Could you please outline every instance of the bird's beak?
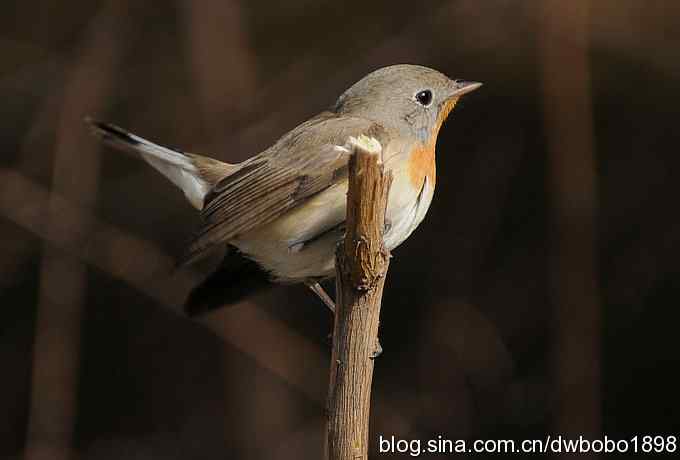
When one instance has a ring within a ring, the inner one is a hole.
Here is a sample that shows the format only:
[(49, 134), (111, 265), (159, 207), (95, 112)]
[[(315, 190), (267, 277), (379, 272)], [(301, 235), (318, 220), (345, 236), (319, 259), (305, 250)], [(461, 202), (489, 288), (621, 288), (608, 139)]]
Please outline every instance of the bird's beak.
[(460, 80), (454, 80), (453, 83), (453, 88), (449, 98), (457, 98), (463, 95), (473, 91), (477, 89), (483, 85), (479, 82), (466, 81)]
[(461, 96), (477, 89), (482, 86), (482, 83), (459, 80), (452, 80), (452, 89), (448, 97), (441, 103), (439, 114), (437, 128), (438, 129), (456, 105)]

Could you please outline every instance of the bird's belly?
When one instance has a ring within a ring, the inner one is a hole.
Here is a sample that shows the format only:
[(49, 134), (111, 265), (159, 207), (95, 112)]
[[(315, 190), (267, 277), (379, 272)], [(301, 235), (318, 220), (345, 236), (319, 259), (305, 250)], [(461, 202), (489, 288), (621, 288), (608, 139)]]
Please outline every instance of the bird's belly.
[(325, 190), (273, 222), (231, 241), (240, 251), (260, 264), (263, 268), (271, 273), (274, 279), (283, 282), (298, 282), (309, 278), (332, 276), (334, 269), (334, 249), (337, 243), (342, 237), (344, 230), (337, 227), (345, 220), (346, 204), (347, 182), (343, 181)]
[[(258, 262), (262, 267), (270, 272), (275, 280), (282, 282), (298, 282), (311, 278), (322, 278), (335, 276), (335, 248), (344, 235), (344, 223), (346, 212), (346, 199), (347, 183), (344, 182), (328, 189), (274, 222), (231, 242), (242, 252)], [(420, 191), (406, 185), (397, 172), (390, 194), (386, 218), (386, 232), (384, 238), (386, 247), (391, 250), (401, 244), (413, 231), (423, 219), (429, 207), (434, 191), (433, 183), (425, 178)]]

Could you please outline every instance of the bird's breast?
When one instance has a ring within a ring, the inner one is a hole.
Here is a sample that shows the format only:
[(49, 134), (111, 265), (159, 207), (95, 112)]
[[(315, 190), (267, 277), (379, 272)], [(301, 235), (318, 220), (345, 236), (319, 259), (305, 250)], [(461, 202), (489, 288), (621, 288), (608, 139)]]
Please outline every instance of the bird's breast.
[(419, 190), (422, 186), (426, 176), (431, 183), (433, 188), (436, 183), (435, 147), (431, 142), (426, 145), (417, 145), (412, 151), (408, 158), (407, 172), (411, 186)]
[(395, 248), (408, 238), (423, 220), (430, 206), (434, 192), (434, 177), (426, 174), (421, 177), (421, 181), (418, 188), (414, 187), (409, 174), (408, 185), (399, 185), (400, 180), (395, 181), (397, 187), (392, 187), (386, 215), (387, 229), (384, 237), (386, 246), (391, 250)]

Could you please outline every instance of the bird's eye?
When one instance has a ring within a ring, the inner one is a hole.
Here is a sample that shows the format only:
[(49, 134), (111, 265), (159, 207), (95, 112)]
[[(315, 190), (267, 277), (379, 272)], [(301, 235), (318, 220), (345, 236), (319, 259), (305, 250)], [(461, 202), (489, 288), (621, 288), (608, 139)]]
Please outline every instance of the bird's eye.
[(416, 93), (415, 98), (417, 102), (424, 106), (429, 106), (432, 101), (433, 96), (431, 91), (429, 90), (423, 90)]

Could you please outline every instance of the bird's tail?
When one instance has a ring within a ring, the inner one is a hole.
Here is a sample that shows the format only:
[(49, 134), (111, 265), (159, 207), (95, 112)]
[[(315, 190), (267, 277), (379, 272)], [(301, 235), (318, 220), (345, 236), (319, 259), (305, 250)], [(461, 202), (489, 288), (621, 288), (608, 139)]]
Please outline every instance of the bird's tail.
[(129, 132), (117, 126), (88, 118), (85, 118), (86, 123), (91, 127), (94, 134), (104, 142), (116, 148), (138, 154), (147, 162), (182, 190), (187, 198), (193, 206), (200, 210), (203, 208), (205, 196), (220, 179), (229, 175), (238, 169), (238, 165), (228, 164), (202, 156), (186, 153), (159, 145)]

